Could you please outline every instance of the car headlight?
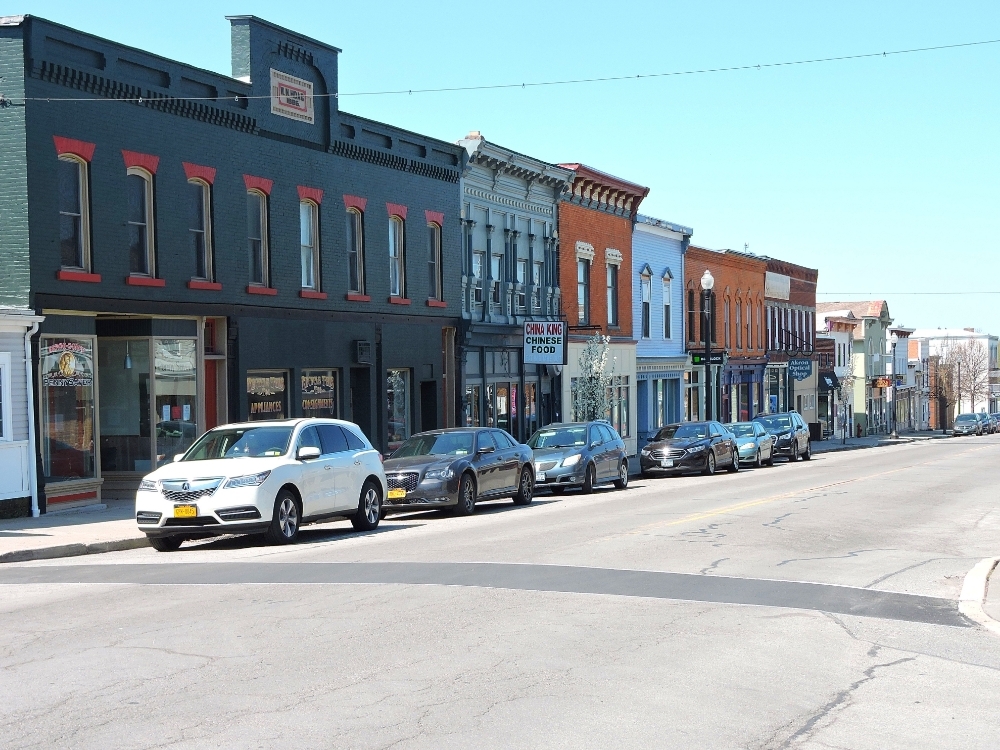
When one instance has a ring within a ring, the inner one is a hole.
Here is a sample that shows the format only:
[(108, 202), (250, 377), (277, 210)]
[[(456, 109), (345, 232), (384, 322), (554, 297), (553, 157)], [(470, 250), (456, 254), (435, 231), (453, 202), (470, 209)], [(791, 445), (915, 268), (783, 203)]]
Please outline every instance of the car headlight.
[(271, 471), (265, 471), (257, 474), (240, 476), (231, 478), (225, 483), (225, 488), (239, 488), (253, 486), (259, 486), (269, 475)]
[(649, 455), (651, 451), (647, 448), (643, 448), (641, 451), (641, 454), (644, 455)]
[(698, 445), (687, 449), (688, 454), (693, 454), (702, 452), (706, 449), (706, 445)]
[(138, 488), (141, 491), (158, 491), (158, 482), (155, 480), (142, 479)]
[(581, 454), (574, 454), (563, 459), (562, 466), (567, 467), (573, 466), (580, 462), (581, 458)]
[(450, 467), (442, 469), (435, 469), (429, 470), (425, 473), (424, 478), (430, 480), (449, 480), (455, 476), (454, 470)]

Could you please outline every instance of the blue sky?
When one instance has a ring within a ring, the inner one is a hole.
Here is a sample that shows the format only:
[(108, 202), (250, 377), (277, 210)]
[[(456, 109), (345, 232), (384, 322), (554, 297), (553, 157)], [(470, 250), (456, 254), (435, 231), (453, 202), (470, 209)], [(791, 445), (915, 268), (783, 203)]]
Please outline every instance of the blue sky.
[[(886, 298), (897, 323), (917, 327), (977, 327), (1000, 334), (1000, 296), (968, 293), (998, 290), (1000, 57), (999, 44), (955, 50), (767, 70), (498, 91), (341, 98), (342, 109), (451, 141), (479, 129), (490, 140), (546, 160), (582, 162), (652, 188), (641, 211), (694, 227), (696, 243), (716, 248), (748, 249), (820, 269), (820, 300), (835, 299), (826, 292), (853, 292), (852, 298)], [(23, 1), (4, 12), (27, 12), (218, 72), (231, 73), (227, 14), (253, 14), (341, 47), (340, 92), (530, 81), (657, 72), (802, 59), (1000, 38), (1000, 2), (681, 3), (659, 2), (399, 2), (195, 3)], [(898, 292), (963, 292), (922, 297)]]

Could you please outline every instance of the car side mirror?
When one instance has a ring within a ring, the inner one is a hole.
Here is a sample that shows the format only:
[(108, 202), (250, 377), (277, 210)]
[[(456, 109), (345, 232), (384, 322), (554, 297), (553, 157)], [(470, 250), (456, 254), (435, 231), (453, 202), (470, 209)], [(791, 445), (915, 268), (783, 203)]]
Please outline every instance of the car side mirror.
[(319, 458), (321, 454), (320, 449), (314, 446), (304, 446), (299, 448), (296, 456), (298, 460), (310, 460)]
[(186, 454), (182, 453), (178, 453), (173, 456), (173, 462), (177, 462), (181, 460), (184, 456)]
[(486, 454), (490, 453), (495, 452), (495, 447), (491, 445), (485, 445), (480, 447), (479, 447), (477, 452), (481, 454)]
[(590, 449), (593, 449), (603, 444), (599, 441), (594, 441), (589, 445)]

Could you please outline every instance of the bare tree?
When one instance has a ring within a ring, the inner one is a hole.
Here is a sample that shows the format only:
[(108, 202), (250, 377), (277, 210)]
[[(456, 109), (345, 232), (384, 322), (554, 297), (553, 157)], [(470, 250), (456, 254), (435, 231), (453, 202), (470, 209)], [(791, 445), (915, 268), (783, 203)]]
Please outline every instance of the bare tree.
[(945, 355), (945, 361), (954, 379), (954, 393), (959, 404), (966, 400), (970, 403), (970, 411), (975, 412), (977, 404), (988, 404), (990, 391), (989, 382), (990, 370), (989, 353), (987, 348), (980, 340), (970, 339), (949, 347)]
[(946, 358), (939, 355), (931, 355), (928, 360), (930, 379), (929, 398), (936, 402), (937, 406), (938, 429), (948, 429), (953, 420), (951, 409), (958, 403), (957, 382), (957, 366)]

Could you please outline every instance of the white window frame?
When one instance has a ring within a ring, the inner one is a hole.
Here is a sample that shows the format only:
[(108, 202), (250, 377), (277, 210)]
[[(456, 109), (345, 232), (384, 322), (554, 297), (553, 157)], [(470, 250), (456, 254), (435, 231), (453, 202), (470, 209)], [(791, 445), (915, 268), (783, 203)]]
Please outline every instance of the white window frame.
[[(212, 237), (212, 185), (199, 178), (190, 178), (187, 183), (197, 186), (201, 189), (203, 220), (203, 226), (200, 231), (203, 236), (203, 243), (205, 251), (205, 275), (199, 275), (197, 264), (199, 260), (195, 257), (195, 273), (192, 278), (212, 282), (215, 278)], [(189, 234), (198, 231), (189, 226)]]
[(526, 294), (527, 280), (528, 260), (525, 258), (518, 258), (516, 261), (516, 280), (518, 285), (517, 294), (517, 305), (519, 311), (526, 311)]
[[(473, 300), (474, 304), (482, 304), (484, 300), (484, 280), (486, 276), (486, 255), (484, 251), (473, 251), (473, 265), (472, 270), (474, 281)], [(477, 269), (478, 264), (478, 274), (476, 273)]]
[[(259, 190), (251, 189), (247, 191), (248, 200), (252, 195), (260, 201), (260, 247), (261, 281), (250, 280), (251, 286), (270, 287), (269, 258), (268, 227), (269, 200), (267, 195)], [(252, 238), (248, 236), (248, 244)]]
[(494, 253), (490, 259), (490, 268), (489, 272), (492, 280), (491, 296), (491, 305), (495, 308), (499, 309), (502, 303), (501, 284), (504, 271), (503, 255)]
[[(58, 159), (62, 161), (73, 163), (77, 166), (79, 203), (78, 208), (80, 221), (81, 246), (80, 253), (83, 264), (78, 266), (70, 266), (60, 265), (63, 269), (81, 271), (89, 273), (92, 267), (90, 237), (89, 165), (87, 161), (72, 154), (59, 154)], [(63, 215), (63, 211), (59, 211), (59, 216)], [(60, 264), (61, 264), (61, 246), (60, 248)]]
[(429, 299), (443, 301), (442, 235), (442, 227), (436, 222), (430, 220), (427, 224), (428, 236), (428, 278), (430, 286), (429, 293)]
[[(301, 288), (307, 290), (320, 291), (320, 247), (319, 224), (319, 206), (315, 201), (304, 199), (299, 202), (300, 232), (300, 252), (301, 276), (300, 280)], [(303, 208), (308, 210), (308, 219), (311, 238), (311, 245), (303, 244), (302, 232), (303, 228)], [(311, 283), (307, 283), (305, 262), (307, 253), (312, 265), (312, 276)]]
[[(350, 230), (353, 223), (354, 233), (354, 248), (348, 248), (348, 262), (351, 263), (352, 254), (356, 265), (357, 283), (357, 289), (348, 289), (349, 293), (365, 295), (365, 263), (364, 216), (362, 211), (354, 207), (350, 207), (346, 211), (347, 228), (348, 233), (347, 239), (350, 244), (351, 236)], [(350, 267), (348, 273), (348, 286), (350, 286)]]
[(609, 262), (606, 267), (607, 323), (609, 327), (619, 327), (619, 312), (618, 277), (619, 265)]
[[(406, 299), (405, 247), (405, 222), (400, 216), (390, 216), (388, 230), (390, 272), (389, 276), (390, 286), (390, 297)], [(393, 282), (393, 273), (395, 269), (395, 286)]]
[(590, 321), (590, 281), (591, 261), (578, 255), (577, 262), (577, 321), (578, 325), (589, 325)]
[[(156, 277), (155, 221), (154, 200), (154, 181), (152, 173), (141, 167), (128, 167), (126, 171), (127, 176), (137, 176), (144, 180), (145, 226), (146, 246), (145, 251), (147, 268), (146, 272), (129, 270), (131, 276), (136, 276), (152, 278)], [(127, 225), (134, 222), (127, 221)]]
[(640, 276), (640, 337), (646, 339), (651, 338), (651, 276), (643, 272)]
[(543, 263), (538, 261), (534, 261), (532, 271), (532, 306), (534, 310), (541, 310), (541, 291), (542, 281), (544, 277)]
[(13, 442), (11, 388), (11, 354), (7, 352), (0, 352), (0, 401), (0, 429), (2, 433), (0, 437), (0, 442)]
[(673, 331), (671, 316), (672, 316), (672, 279), (666, 278), (662, 278), (663, 310), (663, 328), (662, 332), (664, 340), (671, 340)]

